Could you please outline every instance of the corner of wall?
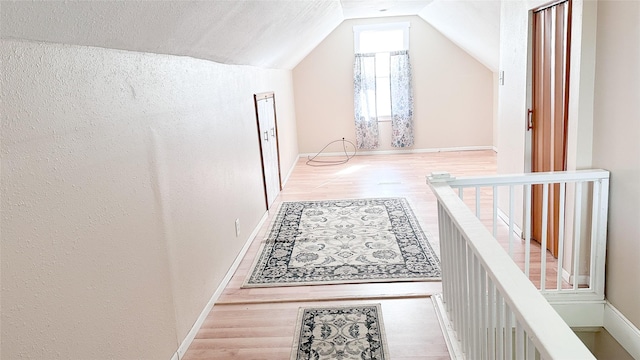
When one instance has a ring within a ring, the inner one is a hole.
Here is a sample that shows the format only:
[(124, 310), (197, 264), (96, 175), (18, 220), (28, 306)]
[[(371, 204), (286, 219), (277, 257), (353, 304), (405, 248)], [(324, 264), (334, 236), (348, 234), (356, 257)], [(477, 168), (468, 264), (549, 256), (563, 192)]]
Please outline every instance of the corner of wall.
[(498, 125), (499, 103), (499, 90), (501, 77), (500, 76), (500, 70), (496, 71), (498, 72), (493, 72), (493, 124), (492, 141), (492, 145), (495, 152), (497, 152), (497, 148), (498, 146), (497, 142), (498, 136)]
[(573, 19), (571, 32), (572, 36), (571, 61), (569, 91), (571, 95), (568, 104), (569, 112), (567, 146), (567, 169), (571, 170), (588, 168), (592, 167), (593, 143), (595, 72), (597, 21), (597, 3), (593, 1), (575, 0), (573, 4)]
[(605, 303), (604, 316), (604, 327), (622, 346), (633, 358), (640, 359), (640, 330), (617, 309), (608, 301)]

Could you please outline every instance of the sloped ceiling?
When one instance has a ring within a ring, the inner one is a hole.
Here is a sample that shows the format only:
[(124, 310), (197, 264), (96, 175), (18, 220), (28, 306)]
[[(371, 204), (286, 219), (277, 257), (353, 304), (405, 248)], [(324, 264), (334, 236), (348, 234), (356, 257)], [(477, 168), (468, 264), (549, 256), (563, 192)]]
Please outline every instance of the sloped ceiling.
[(466, 51), (478, 61), (493, 71), (497, 73), (499, 65), (500, 23), (501, 0), (435, 0), (417, 14), (428, 22), (453, 42)]
[[(90, 46), (155, 53), (188, 56), (224, 63), (250, 65), (268, 68), (293, 68), (345, 19), (405, 15), (419, 15), (492, 70), (497, 69), (497, 43), (495, 28), (499, 28), (499, 0), (298, 0), (208, 0), (143, 1), (137, 0), (109, 1), (1, 1), (0, 5), (0, 36), (5, 39), (15, 39)], [(495, 10), (498, 3), (497, 20)]]
[(408, 0), (403, 1), (393, 0), (341, 0), (345, 20), (346, 19), (381, 17), (415, 15), (434, 0)]
[(242, 64), (273, 68), (292, 68), (338, 25), (344, 20), (340, 1), (253, 1), (31, 1), (2, 2), (0, 22), (2, 38), (21, 39), (166, 54), (191, 56), (223, 63)]

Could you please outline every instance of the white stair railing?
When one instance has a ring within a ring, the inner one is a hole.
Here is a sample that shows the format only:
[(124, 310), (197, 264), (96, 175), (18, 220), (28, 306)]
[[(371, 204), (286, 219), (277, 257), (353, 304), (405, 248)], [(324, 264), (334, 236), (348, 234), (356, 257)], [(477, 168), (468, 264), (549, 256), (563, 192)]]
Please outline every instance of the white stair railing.
[[(447, 177), (447, 184), (457, 190), (458, 195), (490, 229), (494, 238), (501, 240), (511, 257), (521, 264), (522, 270), (549, 300), (604, 300), (604, 282), (608, 201), (609, 172), (604, 170), (580, 170), (569, 172), (544, 172), (524, 174), (455, 178)], [(553, 210), (557, 217), (557, 258), (547, 250), (547, 231), (542, 231), (541, 245), (532, 239), (531, 207), (533, 186), (541, 187), (542, 228), (546, 229), (549, 224), (547, 213)], [(557, 197), (558, 209), (548, 209), (551, 196)]]
[(429, 177), (429, 183), (438, 200), (439, 234), (442, 263), (443, 302), (466, 359), (595, 359), (589, 351), (516, 264), (483, 224), (469, 209), (448, 184), (449, 175), (435, 174)]

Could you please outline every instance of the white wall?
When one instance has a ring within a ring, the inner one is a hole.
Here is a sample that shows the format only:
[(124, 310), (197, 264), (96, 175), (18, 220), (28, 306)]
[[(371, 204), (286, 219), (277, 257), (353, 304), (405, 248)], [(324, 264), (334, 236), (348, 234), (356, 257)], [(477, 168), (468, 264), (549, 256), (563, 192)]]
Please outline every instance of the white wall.
[[(504, 71), (504, 85), (499, 85), (498, 96), (497, 146), (499, 150), (497, 163), (498, 173), (513, 174), (528, 172), (531, 168), (531, 132), (526, 130), (527, 109), (531, 107), (530, 100), (531, 94), (529, 76), (530, 57), (529, 48), (531, 19), (529, 17), (530, 11), (547, 3), (543, 0), (529, 0), (525, 1), (502, 1), (500, 70)], [(570, 98), (568, 106), (567, 165), (568, 170), (590, 167), (591, 159), (593, 116), (593, 78), (595, 59), (595, 35), (596, 3), (592, 1), (573, 0), (572, 10), (570, 83)], [(515, 215), (517, 224), (521, 226), (523, 216), (521, 194), (516, 194)], [(499, 207), (506, 209), (509, 205), (504, 201), (509, 197), (504, 194)]]
[(535, 0), (533, 1), (503, 1), (502, 6), (500, 32), (500, 70), (504, 72), (504, 84), (500, 86), (498, 91), (499, 97), (497, 146), (499, 150), (498, 163), (498, 173), (520, 173), (524, 172), (525, 146), (525, 123), (527, 111), (527, 79), (529, 22), (528, 11), (536, 6), (544, 4), (545, 0)]
[(497, 152), (498, 146), (498, 139), (499, 129), (498, 125), (499, 117), (499, 96), (500, 80), (500, 76), (499, 72), (493, 72), (493, 93), (492, 124), (493, 128), (492, 137), (492, 145)]
[(637, 107), (640, 103), (640, 1), (611, 1), (599, 0), (598, 4), (597, 45), (597, 55), (595, 79), (594, 128), (594, 137), (593, 166), (611, 170), (606, 293), (608, 300), (629, 319), (636, 327), (640, 327), (640, 276), (640, 203), (640, 120)]
[[(410, 21), (410, 53), (413, 73), (415, 149), (425, 149), (480, 146), (493, 146), (493, 73), (437, 31), (418, 16), (406, 17), (348, 20), (340, 25), (293, 70), (299, 147), (302, 153), (315, 153), (331, 141), (344, 137), (355, 142), (355, 131), (353, 109), (353, 64), (354, 60), (353, 25), (400, 21)], [(390, 122), (380, 124), (380, 150), (396, 150), (390, 144)], [(336, 147), (327, 151), (338, 151)]]
[[(249, 235), (265, 212), (253, 98), (252, 93), (275, 90), (278, 102), (283, 172), (287, 173), (297, 157), (291, 72), (224, 65), (189, 58), (83, 47), (12, 41), (1, 41), (2, 77), (2, 185), (2, 357), (9, 359), (170, 359), (218, 286)], [(240, 218), (243, 236), (235, 238), (234, 219)]]
[[(501, 17), (501, 53), (500, 70), (504, 71), (504, 85), (499, 86), (498, 147), (502, 153), (498, 158), (498, 172), (503, 173), (519, 173), (530, 170), (530, 132), (526, 131), (527, 110), (530, 105), (529, 59), (530, 23), (529, 12), (549, 2), (545, 0), (527, 0), (525, 1), (503, 1)], [(572, 170), (590, 165), (591, 160), (591, 140), (593, 92), (593, 79), (595, 56), (595, 28), (596, 10), (594, 1), (574, 0), (572, 8), (571, 48), (570, 87), (568, 145), (568, 169)]]
[[(640, 293), (639, 267), (637, 259), (640, 254), (639, 238), (640, 198), (638, 185), (640, 181), (640, 149), (637, 141), (640, 137), (637, 116), (638, 92), (639, 37), (640, 3), (633, 1), (609, 1), (573, 0), (573, 16), (570, 85), (568, 152), (568, 169), (600, 167), (611, 171), (610, 205), (606, 297), (636, 325), (640, 325), (640, 309), (637, 304)], [(503, 1), (501, 17), (501, 70), (505, 70), (505, 84), (499, 88), (498, 130), (498, 173), (520, 173), (526, 170), (525, 159), (530, 156), (527, 150), (525, 124), (527, 105), (527, 83), (529, 12), (547, 1), (529, 0), (525, 1)], [(521, 203), (516, 205), (516, 209), (521, 209)]]

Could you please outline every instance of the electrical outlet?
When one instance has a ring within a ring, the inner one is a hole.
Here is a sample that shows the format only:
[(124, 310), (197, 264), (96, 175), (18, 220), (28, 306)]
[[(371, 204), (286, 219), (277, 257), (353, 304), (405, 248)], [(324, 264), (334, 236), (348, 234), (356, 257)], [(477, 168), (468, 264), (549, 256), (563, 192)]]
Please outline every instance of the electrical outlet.
[(235, 230), (236, 236), (237, 238), (240, 234), (240, 219), (236, 219), (235, 222)]

